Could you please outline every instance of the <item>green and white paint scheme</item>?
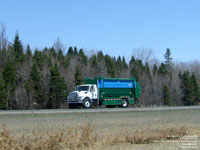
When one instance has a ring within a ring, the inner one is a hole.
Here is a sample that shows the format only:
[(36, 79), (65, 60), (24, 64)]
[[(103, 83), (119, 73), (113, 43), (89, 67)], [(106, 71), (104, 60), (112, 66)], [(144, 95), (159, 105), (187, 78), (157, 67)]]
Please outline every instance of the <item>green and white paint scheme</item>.
[(76, 108), (76, 106), (81, 105), (85, 108), (89, 108), (93, 106), (99, 106), (104, 105), (109, 107), (114, 106), (128, 107), (129, 104), (135, 104), (135, 99), (136, 101), (139, 97), (141, 93), (141, 89), (139, 83), (135, 81), (137, 80), (134, 78), (127, 78), (129, 79), (121, 78), (107, 78), (100, 77), (96, 78), (86, 78), (85, 80), (85, 84), (77, 86), (74, 91), (69, 93), (68, 98), (68, 104), (69, 108)]

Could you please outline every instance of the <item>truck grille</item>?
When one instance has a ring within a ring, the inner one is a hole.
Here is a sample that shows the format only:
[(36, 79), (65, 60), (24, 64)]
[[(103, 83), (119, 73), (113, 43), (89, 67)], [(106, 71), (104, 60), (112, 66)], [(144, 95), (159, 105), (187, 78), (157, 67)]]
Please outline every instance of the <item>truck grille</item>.
[(77, 93), (71, 93), (70, 92), (68, 101), (77, 101), (78, 100), (78, 96)]

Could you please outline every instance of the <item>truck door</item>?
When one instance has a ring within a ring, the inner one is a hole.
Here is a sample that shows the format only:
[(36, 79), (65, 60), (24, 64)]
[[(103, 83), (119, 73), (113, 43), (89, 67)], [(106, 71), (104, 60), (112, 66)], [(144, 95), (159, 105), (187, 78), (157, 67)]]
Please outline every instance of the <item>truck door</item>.
[(90, 90), (92, 97), (92, 98), (94, 105), (97, 105), (98, 103), (98, 97), (97, 92), (98, 94), (96, 85), (92, 85)]

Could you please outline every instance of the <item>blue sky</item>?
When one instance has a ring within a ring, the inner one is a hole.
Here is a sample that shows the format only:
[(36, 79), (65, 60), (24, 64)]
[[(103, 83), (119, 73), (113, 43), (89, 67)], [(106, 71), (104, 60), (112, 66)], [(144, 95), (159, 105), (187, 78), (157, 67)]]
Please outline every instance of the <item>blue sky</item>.
[(164, 54), (167, 48), (171, 49), (173, 59), (177, 61), (190, 61), (196, 59), (200, 59), (200, 0), (56, 0), (34, 0), (30, 1), (26, 0), (0, 0), (0, 22), (6, 25), (9, 41), (13, 41), (17, 29), (24, 45), (29, 44), (32, 49), (37, 48), (51, 47), (56, 39), (59, 37), (62, 42), (66, 47), (75, 46), (89, 50), (100, 50), (113, 56), (117, 56), (120, 55), (128, 58), (133, 54), (133, 50), (139, 48), (153, 49), (155, 57), (163, 61)]

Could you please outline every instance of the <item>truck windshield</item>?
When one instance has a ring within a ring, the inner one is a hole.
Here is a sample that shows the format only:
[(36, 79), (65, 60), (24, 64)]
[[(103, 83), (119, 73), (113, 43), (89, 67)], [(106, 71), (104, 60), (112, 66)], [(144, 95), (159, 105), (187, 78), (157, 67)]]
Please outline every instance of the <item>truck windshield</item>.
[(89, 91), (89, 86), (78, 86), (77, 89), (79, 91)]

